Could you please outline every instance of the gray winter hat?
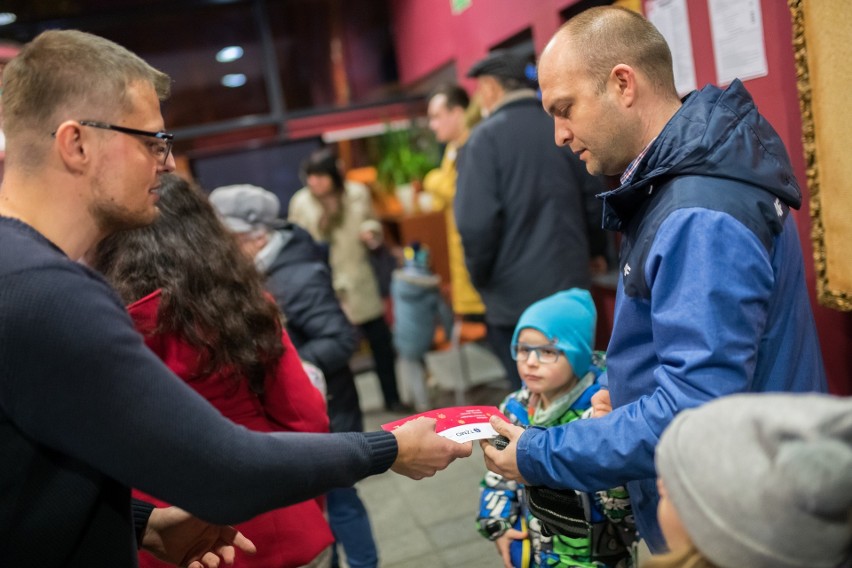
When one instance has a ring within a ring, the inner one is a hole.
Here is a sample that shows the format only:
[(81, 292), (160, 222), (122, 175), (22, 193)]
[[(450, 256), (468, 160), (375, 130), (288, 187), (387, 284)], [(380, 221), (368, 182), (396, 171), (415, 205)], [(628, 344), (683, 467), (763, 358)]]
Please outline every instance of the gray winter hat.
[(662, 435), (656, 454), (657, 471), (676, 510), (698, 551), (721, 568), (835, 568), (852, 553), (852, 399), (818, 394), (766, 393), (737, 395), (721, 398), (678, 415)]
[(279, 218), (280, 202), (275, 194), (260, 187), (248, 184), (237, 184), (217, 188), (209, 194), (209, 200), (228, 228), (232, 231), (238, 233), (250, 232), (259, 228), (279, 228), (286, 223)]

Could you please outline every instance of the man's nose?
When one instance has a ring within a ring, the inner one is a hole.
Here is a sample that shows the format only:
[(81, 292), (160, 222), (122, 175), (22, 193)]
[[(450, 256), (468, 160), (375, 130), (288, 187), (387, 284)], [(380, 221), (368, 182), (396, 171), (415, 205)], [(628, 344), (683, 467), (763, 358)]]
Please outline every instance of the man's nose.
[(573, 132), (567, 126), (556, 121), (555, 124), (555, 141), (556, 145), (560, 147), (564, 146), (569, 145), (573, 138)]
[(176, 164), (173, 152), (169, 152), (169, 154), (164, 164), (162, 165), (161, 170), (164, 173), (173, 173), (176, 169)]

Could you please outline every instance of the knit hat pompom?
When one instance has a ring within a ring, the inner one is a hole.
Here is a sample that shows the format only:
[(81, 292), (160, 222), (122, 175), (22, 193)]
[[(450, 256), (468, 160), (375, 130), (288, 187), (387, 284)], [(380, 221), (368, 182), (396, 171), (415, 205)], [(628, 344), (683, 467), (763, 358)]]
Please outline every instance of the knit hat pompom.
[(576, 376), (583, 378), (590, 366), (596, 325), (596, 309), (589, 291), (577, 288), (573, 288), (566, 291), (562, 291), (538, 301), (529, 306), (521, 315), (515, 329), (512, 340), (512, 347), (516, 346), (521, 331), (526, 328), (531, 328), (540, 332), (560, 350), (565, 354)]

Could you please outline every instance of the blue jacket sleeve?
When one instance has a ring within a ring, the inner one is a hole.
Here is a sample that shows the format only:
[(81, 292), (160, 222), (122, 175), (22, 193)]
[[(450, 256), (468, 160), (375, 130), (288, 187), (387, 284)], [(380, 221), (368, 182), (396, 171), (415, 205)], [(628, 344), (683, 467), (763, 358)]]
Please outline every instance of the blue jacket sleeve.
[[(523, 434), (518, 445), (518, 461), (522, 476), (531, 483), (593, 491), (624, 484), (628, 481), (655, 477), (654, 449), (664, 429), (679, 411), (727, 394), (749, 390), (754, 374), (758, 348), (765, 328), (774, 279), (769, 253), (750, 230), (726, 214), (704, 210), (681, 209), (668, 216), (657, 232), (644, 267), (651, 300), (626, 297), (620, 287), (615, 325), (621, 337), (608, 354), (608, 383), (615, 410), (603, 418), (579, 421), (546, 430), (532, 429)], [(630, 333), (651, 326), (652, 344), (630, 344)], [(647, 369), (631, 360), (636, 359), (654, 361)]]

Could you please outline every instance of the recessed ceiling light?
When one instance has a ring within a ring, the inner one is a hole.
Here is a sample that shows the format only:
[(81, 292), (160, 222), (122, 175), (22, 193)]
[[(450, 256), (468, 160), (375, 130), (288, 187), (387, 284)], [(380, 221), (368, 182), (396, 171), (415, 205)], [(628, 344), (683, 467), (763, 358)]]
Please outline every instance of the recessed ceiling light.
[(15, 22), (17, 18), (16, 14), (8, 12), (0, 12), (0, 26), (7, 25)]
[(238, 46), (230, 46), (222, 49), (217, 53), (216, 58), (217, 61), (222, 63), (234, 61), (242, 57), (244, 53), (243, 47)]
[(247, 80), (246, 75), (241, 73), (235, 74), (228, 74), (223, 76), (221, 80), (221, 84), (226, 87), (235, 88), (245, 85)]

